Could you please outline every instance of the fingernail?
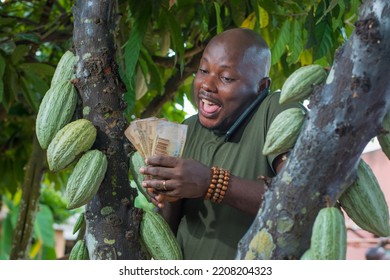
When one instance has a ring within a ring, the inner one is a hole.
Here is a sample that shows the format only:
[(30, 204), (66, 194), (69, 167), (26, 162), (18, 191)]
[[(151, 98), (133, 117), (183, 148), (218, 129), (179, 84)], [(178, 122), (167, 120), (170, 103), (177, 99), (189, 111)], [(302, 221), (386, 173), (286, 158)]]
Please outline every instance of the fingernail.
[(145, 167), (142, 167), (139, 169), (140, 173), (144, 173), (145, 171)]

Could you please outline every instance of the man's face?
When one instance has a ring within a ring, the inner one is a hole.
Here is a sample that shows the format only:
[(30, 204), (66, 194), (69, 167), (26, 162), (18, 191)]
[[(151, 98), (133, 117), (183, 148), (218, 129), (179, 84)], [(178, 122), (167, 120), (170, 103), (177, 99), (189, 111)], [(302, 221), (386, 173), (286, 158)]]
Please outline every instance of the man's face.
[(254, 61), (255, 53), (254, 47), (243, 51), (239, 38), (225, 38), (212, 41), (205, 50), (201, 59), (199, 67), (194, 80), (194, 96), (197, 103), (200, 123), (204, 126), (210, 129), (222, 131), (226, 131), (234, 122), (255, 98), (258, 92), (260, 78), (259, 68)]

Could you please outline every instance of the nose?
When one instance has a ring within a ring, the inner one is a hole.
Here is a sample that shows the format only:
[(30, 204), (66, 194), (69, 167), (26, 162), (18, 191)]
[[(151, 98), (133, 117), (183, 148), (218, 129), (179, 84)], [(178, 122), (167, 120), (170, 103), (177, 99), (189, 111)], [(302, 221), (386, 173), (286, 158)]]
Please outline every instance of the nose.
[(215, 78), (213, 75), (209, 74), (205, 76), (204, 76), (201, 82), (201, 89), (207, 92), (213, 92), (213, 93), (217, 91), (217, 88)]

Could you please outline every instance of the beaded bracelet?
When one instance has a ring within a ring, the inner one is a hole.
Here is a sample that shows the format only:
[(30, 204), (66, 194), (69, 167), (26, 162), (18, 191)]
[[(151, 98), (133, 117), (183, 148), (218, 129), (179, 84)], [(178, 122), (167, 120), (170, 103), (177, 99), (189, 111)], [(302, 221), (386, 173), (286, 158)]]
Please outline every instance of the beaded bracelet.
[(212, 174), (211, 182), (204, 198), (207, 200), (210, 200), (215, 203), (220, 203), (223, 199), (226, 193), (227, 189), (229, 185), (230, 176), (230, 172), (229, 170), (225, 170), (214, 166), (211, 168)]

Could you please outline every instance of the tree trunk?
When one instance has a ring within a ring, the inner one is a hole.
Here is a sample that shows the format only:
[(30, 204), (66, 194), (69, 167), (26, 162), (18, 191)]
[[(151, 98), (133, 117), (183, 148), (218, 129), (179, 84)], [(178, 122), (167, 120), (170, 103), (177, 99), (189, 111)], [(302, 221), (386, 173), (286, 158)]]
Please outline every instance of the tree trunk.
[(34, 132), (32, 153), (26, 166), (26, 170), (23, 184), (21, 201), (20, 203), (17, 221), (13, 237), (10, 255), (10, 259), (16, 260), (17, 259), (28, 259), (28, 255), (34, 226), (35, 219), (38, 209), (40, 190), (40, 185), (46, 162), (46, 153), (42, 150)]
[(83, 117), (92, 121), (98, 131), (96, 140), (93, 149), (98, 149), (104, 152), (108, 159), (108, 168), (104, 179), (96, 195), (86, 208), (86, 217), (87, 227), (85, 239), (89, 250), (90, 259), (144, 259), (145, 255), (139, 241), (139, 223), (143, 213), (133, 207), (133, 202), (137, 192), (130, 187), (128, 175), (128, 159), (125, 147), (127, 141), (124, 136), (124, 130), (128, 126), (123, 113), (125, 106), (122, 98), (125, 90), (118, 73), (118, 67), (115, 61), (115, 51), (114, 38), (118, 16), (115, 12), (116, 0), (92, 0), (86, 1), (78, 0), (73, 8), (74, 22), (74, 41), (76, 54), (79, 58), (77, 63), (75, 84), (81, 96), (83, 109)]
[(298, 259), (310, 245), (311, 229), (317, 214), (328, 203), (334, 206), (340, 196), (356, 177), (356, 169), (358, 161), (365, 147), (370, 140), (381, 132), (381, 123), (385, 114), (390, 109), (390, 81), (388, 71), (388, 64), (390, 60), (390, 3), (386, 0), (370, 0), (362, 5), (354, 34), (336, 54), (335, 62), (324, 87), (316, 92), (310, 100), (310, 111), (300, 136), (284, 168), (272, 182), (264, 198), (264, 202), (253, 224), (238, 245), (237, 259), (253, 258), (258, 259)]

